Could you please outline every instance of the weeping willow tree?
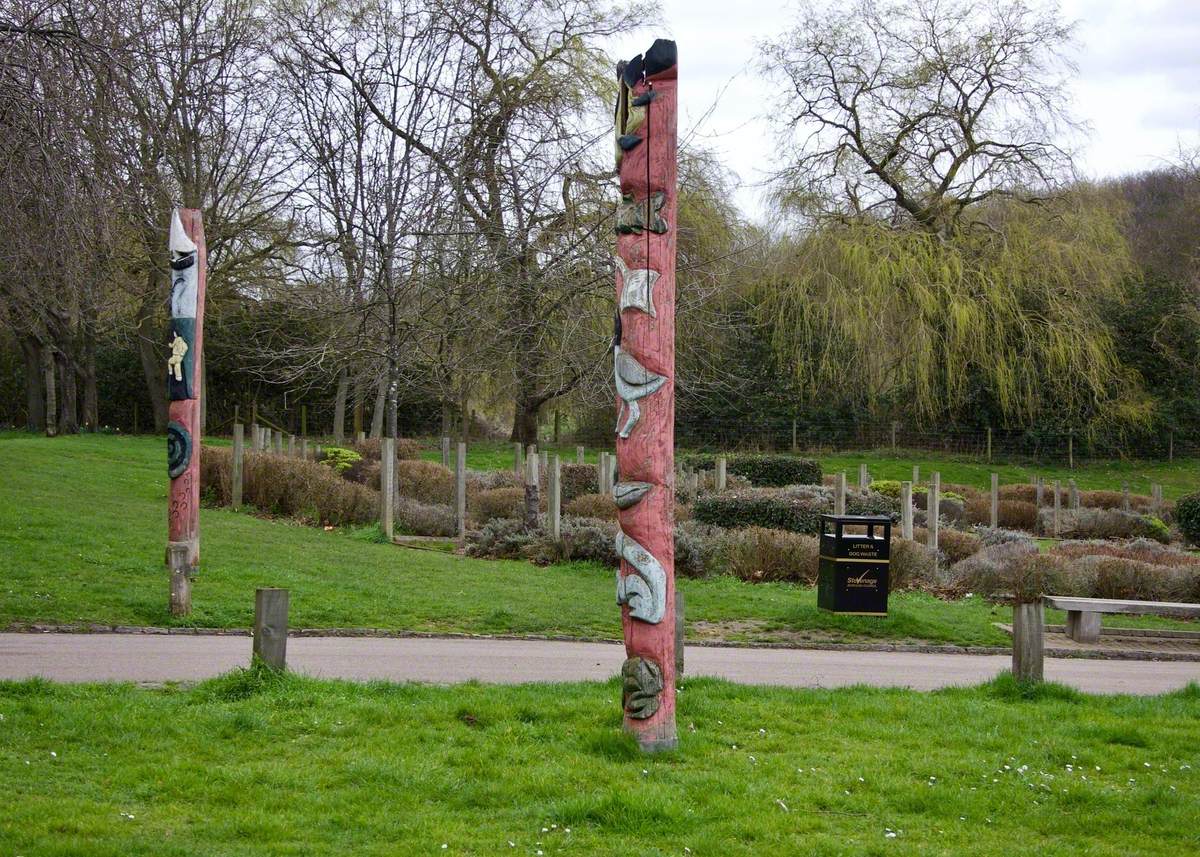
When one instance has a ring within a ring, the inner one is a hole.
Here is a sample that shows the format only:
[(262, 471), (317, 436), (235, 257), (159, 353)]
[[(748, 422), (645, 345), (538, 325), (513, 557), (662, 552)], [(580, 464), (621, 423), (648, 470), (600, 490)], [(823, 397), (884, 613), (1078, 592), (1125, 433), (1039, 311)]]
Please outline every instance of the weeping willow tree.
[(773, 344), (783, 363), (793, 367), (798, 387), (816, 396), (827, 390), (852, 390), (877, 411), (887, 403), (919, 418), (953, 415), (964, 407), (972, 380), (983, 384), (1006, 423), (1023, 426), (1048, 416), (1061, 423), (1091, 428), (1138, 425), (1150, 418), (1150, 401), (1141, 393), (1136, 375), (1124, 367), (1101, 307), (1120, 300), (1132, 267), (1116, 209), (1094, 192), (1080, 188), (1035, 206), (1008, 199), (977, 210), (975, 219), (950, 235), (919, 228), (903, 228), (869, 217), (826, 223), (780, 246), (768, 284), (757, 295), (763, 318), (773, 328)]

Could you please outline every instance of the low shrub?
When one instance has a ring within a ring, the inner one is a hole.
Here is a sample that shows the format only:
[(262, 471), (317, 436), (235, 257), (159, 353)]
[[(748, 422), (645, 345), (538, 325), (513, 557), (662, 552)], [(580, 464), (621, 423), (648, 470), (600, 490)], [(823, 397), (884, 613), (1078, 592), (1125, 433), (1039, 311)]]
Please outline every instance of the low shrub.
[(587, 494), (595, 494), (599, 493), (597, 466), (586, 464), (571, 464), (563, 463), (561, 467), (561, 489), (562, 501), (565, 505), (577, 497)]
[(677, 522), (674, 530), (675, 572), (678, 576), (690, 578), (699, 578), (708, 576), (719, 571), (719, 544), (722, 530), (692, 521)]
[(396, 463), (396, 485), (399, 494), (422, 502), (449, 505), (454, 502), (454, 475), (451, 470), (435, 462), (420, 460), (403, 460)]
[(1185, 538), (1193, 545), (1200, 546), (1200, 493), (1192, 493), (1181, 498), (1175, 503), (1174, 516), (1177, 526)]
[[(998, 525), (1004, 528), (1025, 530), (1032, 532), (1036, 530), (1038, 510), (1034, 503), (1009, 499), (1001, 499), (998, 504)], [(984, 496), (970, 500), (966, 507), (966, 521), (972, 524), (990, 524), (991, 512), (991, 504), (990, 497)]]
[(977, 526), (972, 530), (980, 539), (985, 548), (1000, 544), (1015, 542), (1027, 542), (1034, 545), (1029, 533), (999, 527), (995, 528), (988, 526)]
[(783, 531), (758, 527), (749, 527), (744, 529), (727, 530), (720, 537), (720, 561), (724, 570), (735, 577), (749, 582), (786, 581), (808, 584), (815, 583), (818, 571), (819, 543), (817, 538)]
[(355, 464), (363, 461), (363, 456), (354, 450), (338, 447), (325, 447), (320, 462), (339, 474), (343, 474)]
[(619, 561), (615, 548), (615, 540), (616, 526), (611, 522), (592, 518), (567, 516), (561, 520), (562, 558), (574, 561), (592, 561), (610, 568), (615, 568)]
[(467, 556), (507, 559), (529, 558), (544, 537), (539, 530), (527, 530), (521, 520), (513, 518), (506, 519), (497, 518), (489, 521), (476, 531), (467, 532), (466, 552)]
[[(1200, 594), (1200, 577), (1195, 570), (1154, 565), (1129, 558), (1093, 555), (1082, 557), (1072, 561), (1069, 566), (1073, 584), (1077, 589), (1086, 591), (1089, 597), (1160, 601), (1195, 601)], [(1083, 591), (1065, 593), (1080, 595)]]
[(719, 494), (700, 495), (692, 506), (692, 517), (697, 522), (725, 528), (739, 528), (753, 526), (804, 534), (814, 535), (819, 532), (820, 515), (831, 508), (831, 501), (827, 504), (824, 498), (782, 492), (773, 489), (753, 488)]
[(617, 520), (617, 508), (612, 497), (606, 494), (585, 494), (576, 497), (566, 504), (565, 511), (568, 515), (606, 520)]
[[(813, 460), (790, 455), (737, 453), (727, 456), (727, 474), (734, 474), (748, 479), (754, 487), (778, 487), (797, 484), (822, 484), (822, 475), (819, 463)], [(679, 456), (680, 463), (688, 470), (715, 470), (718, 456), (714, 454), (691, 453)]]
[(472, 495), (468, 494), (468, 507), (471, 518), (474, 522), (482, 524), (497, 518), (520, 518), (524, 515), (525, 496), (524, 487), (506, 487), (480, 491)]
[(901, 493), (901, 482), (898, 480), (877, 480), (870, 483), (870, 490), (878, 494), (888, 497), (898, 499)]
[[(1080, 491), (1080, 504), (1085, 508), (1122, 509), (1124, 505), (1124, 493), (1119, 491), (1104, 490)], [(1131, 494), (1129, 498), (1131, 511), (1145, 512), (1151, 509), (1153, 502), (1153, 498), (1147, 495)]]
[[(1064, 509), (1059, 512), (1059, 537), (1077, 539), (1148, 538), (1163, 542), (1169, 541), (1169, 531), (1160, 520), (1121, 510), (1095, 508), (1081, 508), (1076, 510)], [(1039, 515), (1039, 526), (1042, 532), (1049, 534), (1053, 532), (1053, 509), (1041, 509)]]
[[(396, 459), (401, 460), (415, 460), (419, 459), (423, 450), (423, 444), (418, 440), (406, 438), (396, 438), (395, 443)], [(377, 461), (381, 460), (382, 438), (367, 438), (362, 441), (349, 444), (350, 448), (366, 459)]]
[[(311, 523), (337, 526), (372, 523), (378, 518), (379, 494), (366, 487), (343, 479), (330, 468), (316, 462), (261, 453), (246, 452), (243, 461), (243, 502), (268, 513), (296, 518)], [(201, 490), (214, 502), (225, 506), (231, 502), (231, 481), (232, 451), (223, 447), (204, 447), (201, 456)]]
[(937, 554), (923, 543), (896, 537), (891, 540), (891, 547), (889, 570), (889, 588), (895, 590), (914, 588), (929, 589), (937, 589)]
[(1002, 542), (991, 545), (961, 560), (950, 568), (947, 581), (948, 587), (960, 595), (969, 592), (985, 594), (1007, 593), (1011, 585), (1015, 566), (1027, 557), (1038, 553), (1037, 544), (1031, 539)]
[(342, 478), (379, 490), (381, 469), (381, 463), (377, 460), (360, 458), (340, 473)]
[(900, 504), (898, 497), (892, 497), (885, 494), (877, 493), (874, 489), (876, 483), (872, 483), (871, 490), (865, 493), (855, 492), (848, 492), (846, 498), (846, 513), (853, 515), (878, 515), (890, 517), (894, 523), (899, 520)]
[(977, 536), (971, 533), (944, 527), (938, 530), (938, 549), (945, 557), (948, 564), (952, 565), (980, 551), (983, 547), (981, 539)]
[(457, 524), (455, 510), (449, 506), (434, 504), (425, 504), (411, 498), (398, 497), (394, 507), (394, 519), (397, 529), (406, 534), (422, 536), (457, 536)]
[(489, 470), (483, 471), (469, 470), (466, 474), (466, 483), (468, 498), (479, 492), (509, 488), (523, 488), (523, 482), (512, 470)]
[(1096, 540), (1080, 541), (1062, 541), (1050, 546), (1051, 553), (1071, 558), (1093, 555), (1109, 556), (1131, 559), (1151, 564), (1171, 567), (1200, 569), (1200, 555), (1170, 547), (1151, 539), (1137, 539), (1130, 542), (1116, 542)]
[(964, 505), (968, 502), (976, 498), (989, 496), (989, 492), (981, 490), (974, 486), (960, 483), (943, 483), (940, 487), (942, 497), (955, 497), (963, 501)]

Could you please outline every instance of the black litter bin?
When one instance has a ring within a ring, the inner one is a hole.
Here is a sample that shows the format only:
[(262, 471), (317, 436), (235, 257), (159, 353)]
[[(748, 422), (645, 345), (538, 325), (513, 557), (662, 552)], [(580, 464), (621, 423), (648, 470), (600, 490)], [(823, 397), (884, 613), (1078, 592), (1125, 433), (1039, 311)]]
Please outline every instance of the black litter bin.
[[(818, 591), (818, 607), (832, 612), (853, 615), (886, 616), (889, 584), (890, 542), (891, 519), (885, 516), (821, 515), (821, 523)], [(849, 528), (856, 532), (845, 532)]]

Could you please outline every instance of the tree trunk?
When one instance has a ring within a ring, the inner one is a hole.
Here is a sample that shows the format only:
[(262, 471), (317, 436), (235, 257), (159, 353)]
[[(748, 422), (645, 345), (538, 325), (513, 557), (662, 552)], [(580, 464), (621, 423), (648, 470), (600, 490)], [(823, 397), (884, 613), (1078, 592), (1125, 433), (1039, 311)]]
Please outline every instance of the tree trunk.
[(33, 337), (21, 336), (20, 341), (25, 363), (25, 379), (27, 408), (26, 419), (26, 426), (29, 432), (41, 432), (46, 429), (45, 379), (42, 370), (42, 358), (39, 343)]
[(58, 428), (60, 433), (67, 434), (79, 434), (78, 405), (78, 400), (75, 365), (73, 360), (67, 352), (58, 349), (55, 354), (60, 386), (59, 393), (60, 418)]
[(341, 446), (344, 441), (344, 427), (347, 399), (349, 392), (349, 373), (344, 367), (339, 373), (337, 389), (334, 405), (334, 414), (333, 435), (335, 444)]
[(361, 379), (356, 378), (354, 382), (353, 391), (354, 410), (353, 415), (353, 437), (355, 442), (357, 442), (359, 435), (363, 430), (364, 418), (363, 409), (363, 395)]
[(95, 432), (99, 430), (98, 395), (94, 326), (90, 323), (85, 323), (83, 338), (83, 364), (81, 368), (81, 378), (83, 385), (83, 422), (89, 432)]
[(41, 362), (42, 376), (45, 387), (45, 433), (49, 438), (58, 435), (56, 374), (54, 350), (50, 345), (42, 345)]
[(460, 398), (461, 430), (461, 442), (465, 444), (469, 443), (470, 425), (469, 400), (469, 395), (464, 385)]
[(137, 322), (138, 351), (146, 385), (153, 411), (155, 432), (161, 434), (165, 433), (168, 420), (168, 408), (166, 396), (166, 360), (159, 350), (158, 343), (163, 337), (157, 317), (158, 296), (154, 287), (155, 274), (152, 270), (147, 276), (147, 290), (139, 307)]
[(519, 396), (515, 405), (514, 421), (510, 438), (514, 442), (520, 442), (524, 447), (537, 442), (538, 414), (539, 407), (526, 397)]
[(385, 379), (381, 379), (378, 385), (374, 408), (372, 415), (370, 434), (370, 438), (379, 438), (383, 436), (384, 419), (386, 400), (386, 389), (387, 383)]

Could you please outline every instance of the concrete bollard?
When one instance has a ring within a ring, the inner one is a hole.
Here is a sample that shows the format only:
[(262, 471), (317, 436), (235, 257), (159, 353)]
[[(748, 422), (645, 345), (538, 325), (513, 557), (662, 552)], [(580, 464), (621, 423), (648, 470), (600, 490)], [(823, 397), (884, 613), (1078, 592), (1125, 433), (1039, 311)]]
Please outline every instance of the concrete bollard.
[(289, 591), (285, 589), (271, 588), (257, 588), (255, 595), (255, 613), (252, 650), (253, 657), (272, 669), (281, 670), (286, 669), (286, 650), (288, 631)]
[(231, 476), (231, 508), (238, 509), (242, 504), (244, 482), (243, 478), (244, 470), (244, 428), (242, 424), (236, 422), (233, 427), (233, 446)]
[(903, 539), (912, 540), (913, 536), (913, 517), (912, 494), (913, 483), (908, 481), (901, 482), (901, 534)]

